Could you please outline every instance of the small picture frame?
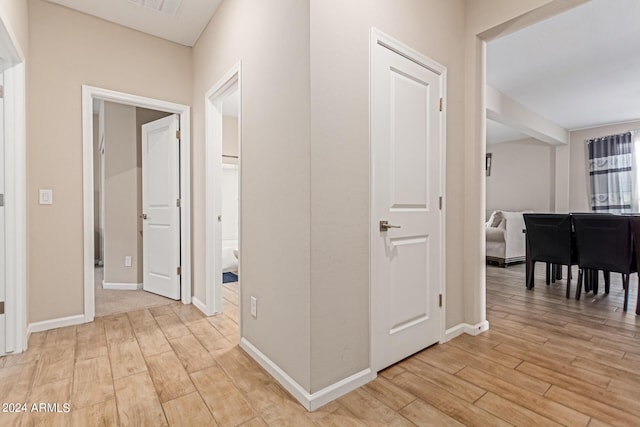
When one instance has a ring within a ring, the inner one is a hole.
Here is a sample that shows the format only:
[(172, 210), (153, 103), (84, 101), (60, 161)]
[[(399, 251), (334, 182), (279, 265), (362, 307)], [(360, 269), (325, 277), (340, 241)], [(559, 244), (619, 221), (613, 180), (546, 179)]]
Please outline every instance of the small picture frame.
[(491, 175), (491, 169), (492, 157), (492, 153), (486, 153), (485, 166), (486, 175), (487, 177)]

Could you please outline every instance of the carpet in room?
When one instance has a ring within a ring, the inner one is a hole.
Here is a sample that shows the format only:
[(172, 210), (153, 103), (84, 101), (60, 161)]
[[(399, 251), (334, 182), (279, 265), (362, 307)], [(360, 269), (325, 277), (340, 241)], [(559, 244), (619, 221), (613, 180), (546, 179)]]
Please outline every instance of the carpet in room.
[(103, 267), (96, 267), (94, 279), (95, 281), (95, 317), (143, 309), (173, 303), (174, 300), (141, 290), (114, 290), (102, 288), (103, 274)]

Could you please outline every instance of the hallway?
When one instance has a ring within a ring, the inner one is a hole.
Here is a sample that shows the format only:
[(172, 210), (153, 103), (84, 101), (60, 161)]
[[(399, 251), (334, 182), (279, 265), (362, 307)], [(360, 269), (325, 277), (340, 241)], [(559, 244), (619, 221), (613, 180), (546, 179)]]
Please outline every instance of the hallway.
[(225, 314), (207, 318), (193, 306), (176, 303), (99, 318), (93, 323), (32, 334), (27, 353), (0, 359), (0, 402), (71, 403), (70, 413), (0, 413), (0, 425), (13, 425), (200, 426), (348, 426), (479, 425), (640, 425), (640, 404), (632, 397), (640, 391), (638, 328), (636, 315), (619, 311), (621, 288), (615, 280), (609, 297), (591, 295), (578, 301), (564, 298), (564, 281), (545, 287), (541, 267), (534, 292), (524, 288), (524, 267), (520, 264), (506, 269), (487, 266), (488, 312), (491, 329), (477, 337), (465, 335), (425, 350), (381, 372), (377, 379), (310, 414), (238, 347), (237, 310), (238, 283), (224, 284)]

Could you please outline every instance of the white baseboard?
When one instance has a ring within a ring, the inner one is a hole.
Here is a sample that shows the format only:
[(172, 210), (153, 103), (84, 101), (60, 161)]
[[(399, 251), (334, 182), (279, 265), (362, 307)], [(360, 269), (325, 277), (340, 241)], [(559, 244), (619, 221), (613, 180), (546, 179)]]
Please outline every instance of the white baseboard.
[(268, 372), (295, 398), (309, 411), (313, 411), (347, 393), (371, 381), (376, 378), (376, 374), (368, 368), (329, 386), (312, 394), (307, 391), (277, 365), (253, 345), (245, 338), (241, 338), (240, 342), (240, 346), (264, 368)]
[(442, 343), (446, 342), (464, 333), (474, 336), (478, 335), (483, 332), (489, 329), (489, 322), (486, 320), (475, 325), (465, 324), (467, 323), (462, 323), (450, 328), (445, 331), (445, 336)]
[(108, 282), (102, 281), (102, 289), (117, 290), (143, 290), (143, 283), (120, 283)]
[(207, 305), (194, 296), (193, 298), (192, 296), (192, 304), (204, 314), (207, 316), (211, 316), (215, 313), (208, 313), (206, 306)]
[(62, 327), (76, 325), (86, 323), (85, 316), (83, 315), (76, 315), (60, 318), (37, 322), (31, 323), (28, 325), (27, 332), (27, 337), (29, 337), (31, 333), (35, 332), (39, 332)]

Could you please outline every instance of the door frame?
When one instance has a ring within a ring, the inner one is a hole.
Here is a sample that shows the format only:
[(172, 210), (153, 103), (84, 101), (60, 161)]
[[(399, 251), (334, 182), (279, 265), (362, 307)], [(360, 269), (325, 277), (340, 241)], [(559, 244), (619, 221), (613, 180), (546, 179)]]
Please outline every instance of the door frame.
[[(375, 79), (374, 79), (377, 45), (382, 46), (434, 72), (440, 76), (441, 91), (440, 95), (446, 102), (446, 67), (432, 60), (421, 53), (386, 34), (372, 26), (370, 36), (369, 91), (369, 103), (370, 171), (369, 175), (370, 203), (369, 207), (370, 217), (370, 236), (369, 268), (370, 308), (369, 312), (370, 330), (370, 367), (377, 372), (380, 358), (380, 345), (375, 332), (379, 326), (379, 320), (374, 312), (379, 292), (377, 284), (374, 280), (376, 273), (377, 260), (375, 260), (377, 236), (379, 224), (375, 211), (376, 201), (376, 191), (373, 178), (375, 159), (375, 154), (373, 144), (373, 96)], [(440, 264), (441, 274), (440, 292), (444, 302), (446, 297), (446, 204), (445, 192), (446, 164), (446, 108), (443, 107), (443, 111), (440, 117), (441, 132), (440, 137), (440, 194), (443, 200), (440, 215), (441, 236), (437, 246), (442, 255)], [(446, 328), (445, 321), (445, 307), (444, 303), (440, 311), (440, 343), (444, 341)]]
[(190, 113), (189, 106), (86, 85), (82, 85), (82, 118), (83, 152), (83, 203), (84, 281), (84, 322), (92, 322), (95, 316), (94, 241), (94, 204), (93, 175), (94, 171), (93, 158), (93, 100), (96, 99), (138, 107), (163, 111), (179, 115), (181, 133), (180, 148), (180, 186), (181, 208), (180, 212), (181, 254), (181, 301), (185, 304), (191, 303), (192, 292), (191, 286), (191, 162)]
[(7, 353), (19, 353), (27, 349), (27, 298), (26, 294), (27, 280), (26, 221), (27, 217), (26, 200), (26, 78), (25, 57), (3, 9), (0, 4), (0, 49), (7, 64), (4, 83), (5, 91), (5, 134), (4, 155), (5, 193), (5, 313), (5, 349)]
[[(239, 99), (238, 108), (238, 204), (239, 217), (238, 222), (238, 276), (242, 278), (242, 135), (242, 65), (239, 61), (215, 84), (205, 93), (205, 126), (206, 130), (205, 143), (205, 190), (206, 196), (205, 219), (205, 237), (206, 241), (205, 252), (206, 265), (205, 282), (205, 301), (197, 304), (198, 308), (208, 316), (222, 312), (222, 274), (221, 270), (222, 250), (222, 235), (221, 224), (217, 219), (221, 212), (222, 170), (222, 122), (223, 118), (222, 103), (230, 92), (237, 90)], [(239, 317), (238, 321), (240, 337), (242, 333), (242, 287), (239, 289)]]

